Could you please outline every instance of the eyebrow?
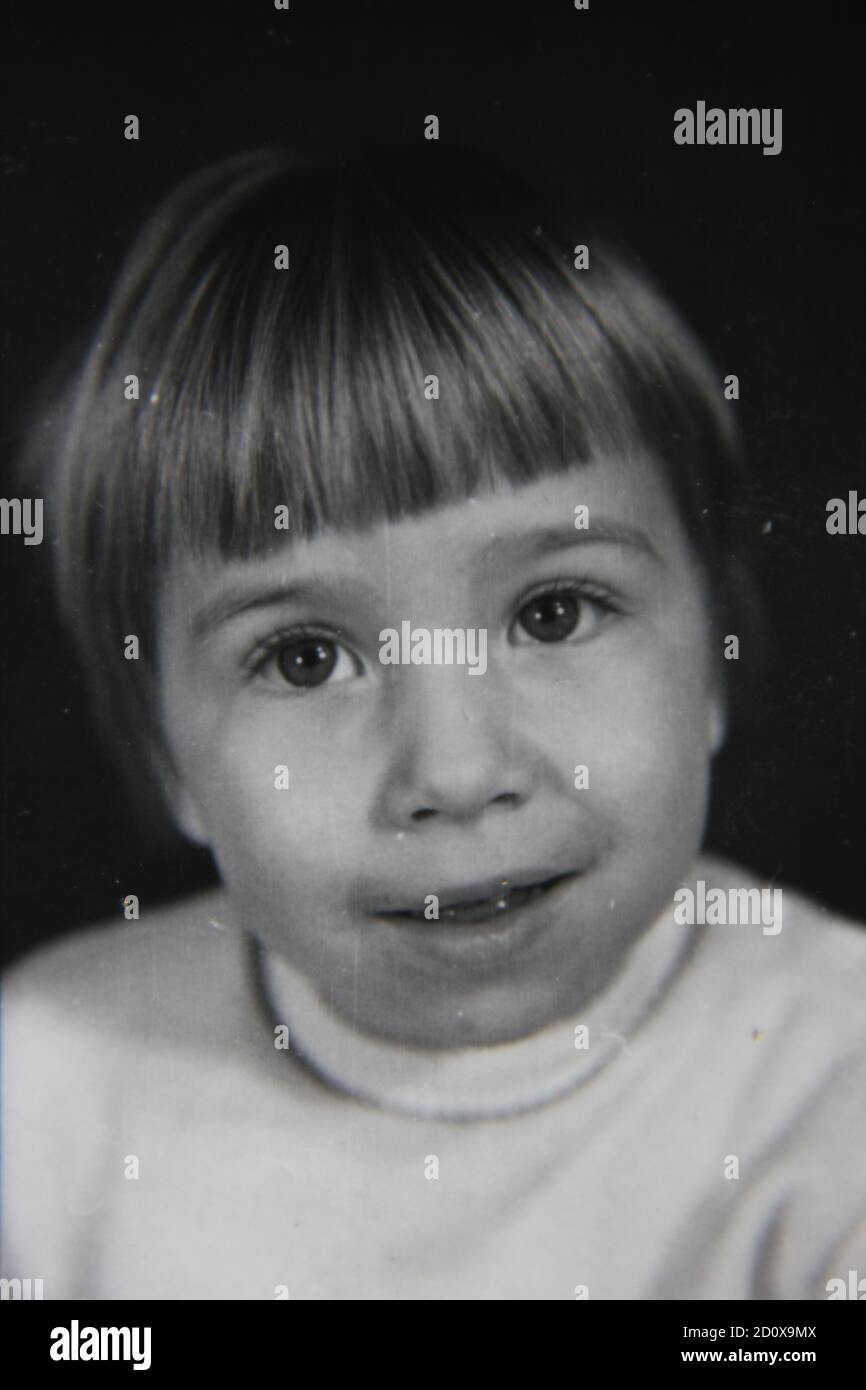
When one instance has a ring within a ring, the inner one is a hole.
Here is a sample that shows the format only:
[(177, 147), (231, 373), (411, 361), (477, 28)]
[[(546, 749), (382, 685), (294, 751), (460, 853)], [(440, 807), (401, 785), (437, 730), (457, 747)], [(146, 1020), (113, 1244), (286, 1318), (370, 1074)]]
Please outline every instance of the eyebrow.
[(337, 602), (351, 589), (349, 581), (307, 577), (295, 582), (276, 583), (264, 589), (241, 585), (227, 589), (202, 606), (191, 624), (191, 634), (194, 641), (199, 641), (212, 631), (245, 612), (294, 602), (307, 603), (326, 600)]
[[(357, 576), (321, 577), (307, 576), (296, 581), (278, 582), (263, 589), (242, 584), (226, 589), (201, 607), (190, 626), (192, 639), (198, 642), (219, 627), (246, 612), (293, 603), (339, 603), (358, 590)], [(625, 524), (591, 522), (589, 530), (566, 529), (560, 525), (545, 526), (528, 531), (521, 529), (494, 535), (481, 547), (485, 554), (506, 545), (515, 560), (528, 559), (554, 551), (600, 544), (614, 545), (632, 550), (657, 563), (661, 562), (658, 553), (644, 532)]]
[(560, 525), (546, 526), (529, 531), (522, 529), (510, 533), (496, 534), (486, 543), (485, 550), (489, 551), (501, 545), (513, 547), (515, 556), (530, 557), (551, 551), (595, 544), (607, 544), (633, 550), (656, 563), (662, 562), (660, 555), (644, 531), (624, 523), (597, 522), (591, 520), (588, 529), (565, 528)]

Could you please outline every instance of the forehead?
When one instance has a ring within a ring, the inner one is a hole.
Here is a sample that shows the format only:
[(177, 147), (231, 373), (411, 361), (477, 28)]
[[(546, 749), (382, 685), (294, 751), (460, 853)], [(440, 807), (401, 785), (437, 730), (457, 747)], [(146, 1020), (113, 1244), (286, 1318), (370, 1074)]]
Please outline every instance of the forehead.
[(220, 593), (230, 606), (234, 594), (242, 602), (245, 585), (310, 583), (327, 589), (328, 581), (362, 576), (366, 585), (392, 590), (408, 576), (438, 577), (446, 586), (464, 576), (471, 577), (580, 546), (587, 552), (658, 564), (675, 571), (695, 564), (670, 488), (650, 457), (619, 457), (590, 462), (519, 485), (503, 482), (472, 497), (398, 519), (359, 528), (331, 529), (311, 538), (293, 535), (291, 529), (276, 534), (286, 542), (276, 549), (270, 536), (259, 557), (225, 560), (214, 550), (175, 558), (163, 590), (163, 605), (171, 608), (179, 596), (186, 612), (212, 594), (215, 598), (214, 618), (218, 616)]

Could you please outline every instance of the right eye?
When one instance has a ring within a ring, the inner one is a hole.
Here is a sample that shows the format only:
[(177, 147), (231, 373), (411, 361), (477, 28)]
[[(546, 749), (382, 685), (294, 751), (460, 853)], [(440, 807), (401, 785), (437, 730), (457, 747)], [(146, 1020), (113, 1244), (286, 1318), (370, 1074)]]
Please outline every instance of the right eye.
[(333, 684), (351, 679), (359, 673), (358, 666), (343, 645), (325, 634), (311, 633), (276, 634), (260, 647), (254, 658), (253, 671), (257, 674), (275, 673), (286, 683), (299, 690), (316, 688), (329, 682)]

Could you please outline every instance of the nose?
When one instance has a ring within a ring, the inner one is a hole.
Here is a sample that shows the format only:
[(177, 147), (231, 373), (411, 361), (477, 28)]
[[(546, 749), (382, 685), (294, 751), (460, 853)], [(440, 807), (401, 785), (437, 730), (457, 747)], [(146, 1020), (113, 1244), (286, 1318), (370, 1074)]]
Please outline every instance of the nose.
[(514, 735), (515, 722), (504, 705), (492, 671), (472, 680), (465, 669), (427, 666), (393, 672), (395, 688), (387, 722), (387, 770), (379, 792), (379, 820), (399, 829), (410, 829), (435, 818), (457, 822), (472, 822), (490, 811), (515, 808), (527, 802), (533, 788), (534, 759), (525, 742), (517, 748)]

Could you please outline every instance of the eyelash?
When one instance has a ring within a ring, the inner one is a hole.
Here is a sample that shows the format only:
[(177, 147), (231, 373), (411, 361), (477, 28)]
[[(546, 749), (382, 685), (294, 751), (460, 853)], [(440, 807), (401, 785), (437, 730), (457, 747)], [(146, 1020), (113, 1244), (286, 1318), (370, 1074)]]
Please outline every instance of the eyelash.
[[(300, 638), (325, 639), (343, 647), (342, 631), (317, 624), (300, 624), (274, 631), (257, 644), (243, 664), (247, 678), (251, 680), (262, 674), (267, 665), (283, 646)], [(563, 578), (542, 583), (523, 595), (515, 606), (515, 617), (532, 600), (549, 595), (564, 595), (593, 602), (607, 614), (621, 613), (625, 611), (607, 587), (591, 581), (568, 580)]]
[(623, 612), (623, 608), (615, 598), (612, 592), (604, 586), (591, 581), (577, 581), (564, 578), (553, 581), (544, 582), (524, 595), (515, 607), (518, 614), (526, 604), (540, 597), (550, 595), (566, 595), (590, 601), (609, 612)]

